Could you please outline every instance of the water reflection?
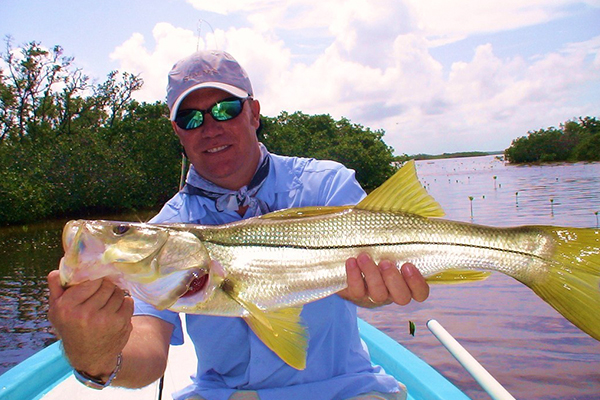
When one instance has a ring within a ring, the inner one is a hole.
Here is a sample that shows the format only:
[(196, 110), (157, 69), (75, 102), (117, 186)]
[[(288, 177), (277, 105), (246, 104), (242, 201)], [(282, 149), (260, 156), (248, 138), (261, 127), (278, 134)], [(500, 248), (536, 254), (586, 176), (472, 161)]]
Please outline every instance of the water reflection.
[(0, 351), (0, 373), (54, 341), (46, 315), (47, 311), (47, 289), (45, 277), (50, 270), (58, 264), (62, 250), (60, 244), (60, 226), (52, 227), (33, 227), (29, 229), (5, 229), (0, 232)]
[[(451, 159), (422, 162), (417, 162), (418, 174), (425, 187), (444, 208), (447, 218), (457, 220), (497, 226), (505, 226), (527, 224), (545, 224), (587, 227), (595, 227), (597, 223), (595, 213), (600, 211), (600, 163), (555, 164), (540, 166), (510, 166), (492, 156), (461, 159)], [(473, 197), (473, 218), (471, 218), (469, 197)]]

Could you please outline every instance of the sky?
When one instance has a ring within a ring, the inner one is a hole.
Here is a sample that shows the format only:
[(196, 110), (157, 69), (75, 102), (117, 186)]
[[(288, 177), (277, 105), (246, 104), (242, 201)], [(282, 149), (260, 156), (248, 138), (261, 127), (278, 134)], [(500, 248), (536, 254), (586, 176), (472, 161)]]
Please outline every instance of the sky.
[(263, 115), (273, 117), (283, 111), (330, 115), (337, 120), (343, 117), (358, 125), (385, 132), (384, 140), (398, 154), (435, 154), (468, 151), (501, 151), (510, 146), (512, 140), (537, 130), (587, 116), (600, 118), (600, 0), (245, 0), (77, 0), (0, 0), (0, 34), (12, 36), (14, 47), (36, 40), (46, 47), (61, 45), (66, 55), (75, 57), (74, 64), (100, 83), (112, 69), (141, 75), (145, 86), (134, 95), (137, 100), (151, 102), (164, 100), (168, 72), (176, 61), (200, 49), (220, 49), (231, 53), (249, 73)]

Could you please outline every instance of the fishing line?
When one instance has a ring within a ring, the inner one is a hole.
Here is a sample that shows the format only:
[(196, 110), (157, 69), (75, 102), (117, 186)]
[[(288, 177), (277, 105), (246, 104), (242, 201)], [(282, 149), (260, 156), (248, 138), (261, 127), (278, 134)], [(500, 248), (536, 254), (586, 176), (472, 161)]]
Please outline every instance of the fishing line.
[[(197, 44), (196, 51), (199, 51), (201, 36), (202, 38), (202, 24), (205, 23), (210, 29), (213, 35), (212, 35), (214, 43), (214, 49), (220, 50), (218, 49), (220, 49), (215, 32), (213, 28), (209, 22), (203, 19), (199, 19), (198, 21), (197, 30)], [(207, 47), (209, 46), (205, 46), (205, 48)]]

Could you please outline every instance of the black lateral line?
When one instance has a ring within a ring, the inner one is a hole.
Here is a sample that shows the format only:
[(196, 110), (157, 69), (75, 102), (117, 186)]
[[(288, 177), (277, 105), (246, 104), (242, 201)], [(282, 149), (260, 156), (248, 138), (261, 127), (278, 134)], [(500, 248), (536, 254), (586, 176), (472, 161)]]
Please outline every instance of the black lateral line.
[(354, 248), (358, 249), (370, 247), (397, 246), (422, 245), (441, 246), (455, 246), (486, 250), (499, 251), (524, 256), (530, 256), (541, 260), (545, 260), (544, 258), (534, 254), (522, 251), (506, 249), (501, 249), (488, 246), (460, 243), (434, 242), (415, 241), (398, 243), (394, 242), (388, 243), (360, 244), (352, 245), (309, 246), (305, 245), (284, 244), (262, 243), (249, 243), (243, 244), (222, 242), (211, 240), (207, 240), (204, 242), (225, 247), (233, 247), (237, 246), (256, 247), (279, 248), (283, 248), (307, 250), (325, 250), (346, 249), (350, 249)]

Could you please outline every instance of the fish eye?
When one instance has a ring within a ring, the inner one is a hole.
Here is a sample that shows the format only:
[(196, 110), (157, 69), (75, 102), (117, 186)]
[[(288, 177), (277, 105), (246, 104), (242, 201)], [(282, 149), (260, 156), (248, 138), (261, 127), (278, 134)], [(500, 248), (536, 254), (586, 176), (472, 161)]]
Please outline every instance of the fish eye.
[(118, 225), (113, 227), (113, 233), (114, 233), (119, 236), (124, 234), (129, 231), (130, 227), (126, 225)]

